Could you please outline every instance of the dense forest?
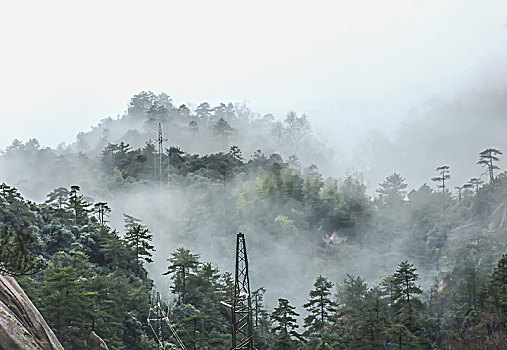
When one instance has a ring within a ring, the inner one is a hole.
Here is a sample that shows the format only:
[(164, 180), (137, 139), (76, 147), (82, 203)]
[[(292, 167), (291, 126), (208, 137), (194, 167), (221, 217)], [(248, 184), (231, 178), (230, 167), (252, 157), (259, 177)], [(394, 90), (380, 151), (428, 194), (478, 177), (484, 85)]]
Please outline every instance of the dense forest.
[[(323, 176), (322, 168), (329, 172), (331, 151), (313, 137), (308, 117), (290, 111), (281, 122), (271, 115), (260, 116), (240, 105), (202, 103), (192, 111), (186, 106), (174, 107), (168, 95), (143, 92), (133, 97), (123, 117), (105, 119), (90, 132), (79, 134), (77, 143), (55, 149), (41, 148), (37, 140), (15, 141), (0, 154), (0, 192), (1, 272), (13, 274), (42, 313), (66, 349), (80, 349), (92, 329), (113, 349), (155, 349), (159, 346), (147, 320), (155, 289), (160, 291), (174, 327), (187, 349), (227, 349), (230, 345), (230, 311), (219, 302), (230, 300), (233, 290), (234, 234), (246, 232), (251, 271), (255, 342), (256, 349), (501, 349), (507, 342), (507, 173), (498, 167), (502, 152), (487, 145), (477, 157), (477, 171), (466, 184), (452, 183), (452, 164), (428, 169), (428, 183), (409, 191), (405, 178), (399, 173), (388, 174), (376, 189), (367, 189), (360, 174), (353, 172), (341, 178)], [(166, 328), (163, 347), (177, 350), (177, 342)]]

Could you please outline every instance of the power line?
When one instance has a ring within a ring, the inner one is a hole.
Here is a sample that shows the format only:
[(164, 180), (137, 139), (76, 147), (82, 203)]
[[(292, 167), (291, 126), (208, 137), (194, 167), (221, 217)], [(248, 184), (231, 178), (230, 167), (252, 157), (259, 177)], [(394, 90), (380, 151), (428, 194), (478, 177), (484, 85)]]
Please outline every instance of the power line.
[(169, 314), (169, 307), (167, 308), (167, 312), (165, 312), (160, 298), (160, 293), (156, 291), (156, 299), (152, 299), (148, 316), (148, 321), (149, 325), (153, 332), (157, 341), (158, 349), (164, 349), (164, 343), (163, 324), (165, 323), (169, 328), (174, 339), (179, 347), (183, 350), (187, 350), (184, 344), (181, 340), (176, 331), (173, 325), (171, 324)]

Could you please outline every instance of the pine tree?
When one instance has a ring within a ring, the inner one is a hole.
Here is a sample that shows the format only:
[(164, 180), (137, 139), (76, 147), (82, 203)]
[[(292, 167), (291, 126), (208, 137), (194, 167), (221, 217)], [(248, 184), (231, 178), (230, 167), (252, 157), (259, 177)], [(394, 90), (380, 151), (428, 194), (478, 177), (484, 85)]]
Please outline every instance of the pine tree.
[(338, 286), (337, 301), (337, 320), (344, 331), (341, 332), (345, 342), (350, 341), (358, 337), (359, 326), (362, 321), (364, 310), (366, 306), (366, 297), (368, 289), (367, 285), (361, 277), (355, 277), (347, 274), (346, 278), (342, 284)]
[(384, 335), (389, 326), (388, 315), (388, 306), (385, 300), (381, 298), (382, 294), (381, 291), (376, 287), (367, 292), (366, 299), (366, 304), (360, 311), (360, 318), (358, 324), (358, 333), (356, 338), (351, 343), (351, 347), (359, 349), (381, 349), (384, 342)]
[(487, 287), (486, 308), (492, 313), (499, 314), (501, 321), (501, 328), (507, 333), (507, 254), (503, 254), (494, 270)]
[(80, 187), (74, 184), (69, 192), (69, 198), (68, 202), (67, 207), (73, 211), (74, 215), (74, 221), (76, 225), (84, 223), (87, 220), (88, 216), (89, 208), (90, 204), (85, 200), (83, 196), (79, 194)]
[(0, 229), (0, 274), (4, 274), (16, 276), (29, 275), (37, 272), (43, 269), (45, 266), (41, 259), (32, 255), (27, 248), (27, 244), (33, 242), (33, 236), (20, 230), (14, 231), (5, 226), (3, 229)]
[(436, 170), (439, 174), (439, 176), (435, 177), (434, 176), (431, 180), (441, 184), (437, 185), (437, 187), (442, 189), (442, 196), (443, 214), (445, 218), (446, 210), (446, 181), (450, 179), (450, 173), (449, 171), (450, 167), (446, 165), (438, 167), (437, 166)]
[(207, 102), (202, 102), (195, 110), (195, 114), (197, 118), (201, 123), (203, 125), (207, 126), (211, 119), (212, 115), (212, 111), (209, 103)]
[(190, 130), (193, 134), (195, 134), (199, 132), (199, 128), (198, 124), (195, 120), (191, 120), (188, 125)]
[(417, 312), (421, 303), (417, 296), (422, 294), (422, 290), (415, 284), (418, 279), (417, 269), (406, 261), (399, 264), (397, 270), (392, 276), (393, 293), (392, 296), (392, 306), (394, 319), (388, 331), (389, 335), (394, 338), (400, 350), (405, 346), (409, 348), (415, 348), (420, 345), (420, 340), (416, 334), (421, 326), (420, 318)]
[(263, 287), (261, 287), (251, 293), (252, 306), (253, 314), (253, 323), (254, 327), (258, 327), (259, 323), (259, 318), (261, 318), (265, 312), (264, 307), (263, 300), (264, 302), (264, 294), (267, 290)]
[(48, 199), (44, 202), (56, 208), (61, 209), (68, 204), (69, 192), (69, 190), (64, 187), (60, 187), (55, 189), (47, 195)]
[(406, 194), (406, 189), (407, 185), (404, 178), (397, 173), (393, 173), (386, 178), (383, 182), (379, 184), (380, 186), (376, 191), (379, 195), (384, 204), (391, 205), (398, 205), (402, 203), (404, 198)]
[(251, 293), (253, 319), (254, 335), (254, 343), (258, 349), (268, 349), (272, 345), (272, 341), (271, 322), (269, 315), (265, 308), (264, 303), (264, 295), (266, 291), (265, 287), (261, 287)]
[(213, 132), (215, 136), (220, 137), (226, 137), (233, 133), (234, 129), (229, 125), (229, 123), (222, 118), (220, 118), (213, 126)]
[(146, 113), (146, 123), (148, 127), (154, 127), (159, 123), (163, 123), (167, 121), (168, 116), (168, 112), (167, 108), (163, 105), (153, 104), (148, 110)]
[(461, 186), (456, 186), (455, 188), (458, 192), (458, 197), (460, 206), (461, 206), (463, 197), (463, 195), (462, 191), (466, 190), (473, 187), (473, 185), (469, 183), (467, 183)]
[(494, 170), (499, 170), (500, 168), (493, 162), (498, 162), (499, 160), (498, 155), (502, 155), (502, 152), (496, 149), (492, 148), (488, 148), (480, 153), (478, 164), (482, 166), (487, 168), (489, 176), (490, 182), (491, 183), (493, 183), (495, 178), (494, 177)]
[(85, 299), (83, 292), (80, 287), (76, 270), (71, 266), (56, 268), (48, 274), (41, 291), (41, 295), (43, 302), (41, 311), (45, 316), (49, 324), (53, 327), (58, 338), (66, 348), (72, 348), (79, 338), (84, 339), (83, 331), (80, 327), (81, 320), (81, 316), (83, 316)]
[(103, 226), (105, 225), (107, 216), (112, 211), (106, 202), (99, 202), (94, 204), (93, 213), (97, 215), (97, 219), (99, 223)]
[(478, 178), (473, 178), (469, 180), (468, 184), (470, 184), (475, 190), (476, 195), (479, 191), (479, 188), (484, 182)]
[(274, 309), (270, 316), (272, 322), (277, 324), (273, 328), (273, 332), (276, 334), (275, 339), (275, 343), (276, 349), (285, 350), (293, 349), (295, 344), (294, 338), (299, 339), (301, 336), (296, 330), (299, 326), (297, 322), (298, 313), (294, 311), (295, 307), (290, 305), (288, 300), (283, 298), (278, 298), (278, 306), (274, 308)]
[(333, 283), (321, 276), (318, 276), (314, 285), (315, 289), (309, 292), (310, 300), (302, 306), (308, 311), (308, 315), (304, 320), (306, 330), (304, 334), (309, 336), (318, 335), (320, 338), (333, 321), (333, 315), (336, 311), (337, 304), (330, 299)]
[(167, 272), (162, 274), (165, 275), (176, 273), (172, 278), (174, 285), (172, 288), (175, 293), (178, 293), (178, 303), (186, 304), (186, 285), (187, 279), (191, 273), (198, 267), (199, 263), (199, 255), (190, 253), (190, 250), (181, 247), (176, 250), (177, 251), (172, 253), (172, 258), (167, 259), (170, 263), (169, 267)]
[(124, 221), (124, 231), (127, 232), (131, 230), (134, 226), (139, 225), (143, 222), (140, 219), (136, 218), (135, 217), (124, 213), (123, 215)]
[(418, 279), (417, 269), (406, 261), (399, 264), (397, 269), (393, 276), (393, 280), (395, 288), (393, 298), (395, 306), (402, 311), (404, 320), (408, 328), (412, 330), (415, 329), (414, 313), (416, 304), (421, 303), (417, 297), (418, 295), (422, 294), (422, 290), (415, 284)]
[(125, 233), (124, 239), (128, 247), (132, 248), (134, 250), (137, 264), (139, 264), (140, 259), (142, 259), (149, 263), (153, 262), (152, 258), (151, 260), (152, 252), (155, 250), (153, 245), (149, 244), (152, 240), (152, 236), (150, 233), (149, 229), (139, 224), (137, 224), (129, 228), (131, 229)]

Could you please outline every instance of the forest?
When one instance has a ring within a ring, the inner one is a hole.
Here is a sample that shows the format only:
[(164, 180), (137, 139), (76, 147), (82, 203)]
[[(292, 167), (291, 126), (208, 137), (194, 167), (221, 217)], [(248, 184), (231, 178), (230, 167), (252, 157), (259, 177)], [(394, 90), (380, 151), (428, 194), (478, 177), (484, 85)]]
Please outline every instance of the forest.
[(234, 242), (237, 231), (246, 233), (250, 261), (255, 344), (256, 349), (504, 349), (507, 339), (507, 172), (499, 167), (503, 151), (487, 144), (476, 156), (477, 170), (466, 183), (453, 184), (453, 164), (441, 164), (428, 171), (428, 183), (410, 190), (402, 173), (390, 173), (376, 188), (368, 189), (358, 171), (339, 177), (327, 176), (335, 170), (329, 163), (333, 152), (313, 136), (308, 116), (291, 111), (280, 121), (271, 115), (260, 116), (243, 105), (202, 103), (192, 110), (185, 105), (175, 107), (168, 95), (142, 92), (132, 97), (123, 116), (103, 119), (92, 131), (79, 133), (75, 144), (43, 149), (35, 138), (25, 142), (14, 140), (0, 155), (0, 272), (15, 276), (66, 349), (81, 349), (92, 329), (113, 349), (180, 349), (168, 328), (160, 345), (147, 320), (155, 291), (159, 291), (176, 332), (188, 349), (229, 349), (231, 341), (231, 314), (220, 302), (230, 300), (234, 291)]

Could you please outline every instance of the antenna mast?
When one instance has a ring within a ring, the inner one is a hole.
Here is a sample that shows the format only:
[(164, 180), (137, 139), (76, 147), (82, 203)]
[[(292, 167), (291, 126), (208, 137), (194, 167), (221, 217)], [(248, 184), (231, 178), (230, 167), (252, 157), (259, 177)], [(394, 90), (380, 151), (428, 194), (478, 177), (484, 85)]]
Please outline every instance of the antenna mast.
[(158, 179), (160, 183), (162, 180), (162, 164), (163, 144), (163, 137), (161, 124), (159, 121), (158, 126), (158, 147), (159, 167), (159, 177)]
[(236, 256), (235, 281), (235, 287), (234, 296), (232, 304), (232, 350), (255, 350), (253, 343), (253, 335), (252, 312), (248, 269), (248, 265), (245, 238), (243, 233), (237, 233)]

